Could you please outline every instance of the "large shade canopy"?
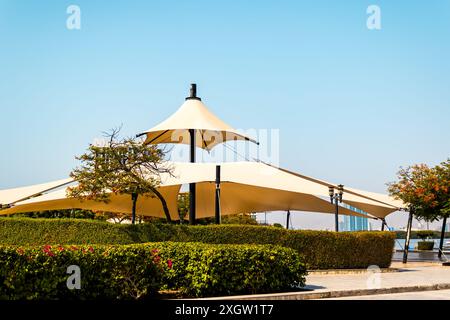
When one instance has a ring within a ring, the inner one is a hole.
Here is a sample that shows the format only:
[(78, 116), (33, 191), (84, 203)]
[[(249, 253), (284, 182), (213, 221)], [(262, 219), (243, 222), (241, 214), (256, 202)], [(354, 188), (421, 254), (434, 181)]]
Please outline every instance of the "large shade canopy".
[[(325, 193), (327, 188), (319, 184), (298, 177), (262, 163), (250, 162), (221, 163), (221, 214), (226, 215), (247, 212), (258, 212), (284, 210), (292, 210), (312, 212), (334, 213), (334, 206), (319, 196)], [(198, 189), (196, 194), (198, 218), (214, 216), (215, 196), (216, 163), (175, 163), (170, 165), (173, 169), (173, 175), (161, 175), (161, 185), (159, 189), (166, 201), (172, 218), (177, 219), (177, 196), (182, 185), (195, 182)], [(77, 208), (110, 212), (131, 213), (131, 200), (129, 196), (112, 195), (109, 203), (89, 201), (80, 201), (76, 199), (66, 197), (65, 188), (34, 198), (16, 203), (14, 207), (0, 211), (1, 214), (8, 214), (26, 212)], [(150, 197), (138, 197), (137, 211), (138, 215), (165, 217), (159, 199)], [(340, 213), (346, 215), (365, 216), (341, 206)]]
[(73, 179), (67, 178), (69, 179), (64, 179), (40, 184), (22, 187), (4, 190), (0, 190), (0, 205), (10, 205), (15, 203), (41, 194), (49, 191), (63, 186), (73, 182)]
[(255, 140), (240, 133), (224, 122), (211, 112), (198, 97), (188, 98), (177, 111), (164, 121), (143, 133), (146, 137), (145, 143), (150, 144), (173, 143), (190, 144), (190, 129), (196, 129), (196, 146), (208, 150), (212, 149), (216, 145), (229, 140), (242, 140), (256, 142)]
[[(233, 162), (220, 164), (221, 170), (221, 194), (220, 198), (221, 214), (226, 215), (247, 212), (257, 212), (285, 210), (290, 210), (310, 212), (335, 213), (335, 207), (328, 201), (328, 188), (332, 184), (260, 162)], [(170, 163), (173, 170), (172, 174), (161, 174), (161, 184), (159, 188), (167, 203), (172, 218), (177, 220), (177, 196), (182, 185), (196, 182), (197, 186), (196, 198), (198, 218), (214, 216), (215, 196), (216, 164), (212, 163)], [(19, 201), (11, 208), (0, 211), (1, 214), (8, 214), (26, 212), (77, 208), (98, 211), (125, 213), (131, 213), (131, 197), (124, 195), (112, 195), (109, 203), (90, 201), (80, 201), (76, 199), (66, 197), (65, 188), (23, 201)], [(385, 195), (355, 189), (345, 188), (343, 202), (371, 215), (367, 217), (383, 218), (388, 214), (398, 210), (400, 203)], [(138, 215), (165, 217), (160, 201), (154, 197), (148, 196), (138, 198), (137, 211)], [(345, 215), (368, 216), (340, 206), (339, 213)]]

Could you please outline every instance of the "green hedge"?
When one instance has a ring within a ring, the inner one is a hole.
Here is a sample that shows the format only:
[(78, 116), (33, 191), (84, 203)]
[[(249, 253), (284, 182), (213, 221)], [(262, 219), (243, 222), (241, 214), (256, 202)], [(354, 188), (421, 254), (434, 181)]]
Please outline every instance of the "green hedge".
[(371, 265), (377, 265), (382, 268), (389, 267), (394, 246), (395, 233), (375, 231), (367, 232), (341, 232), (289, 230), (273, 227), (268, 227), (245, 225), (223, 225), (191, 226), (167, 224), (158, 224), (146, 223), (138, 225), (115, 225), (100, 221), (61, 219), (52, 219), (0, 218), (0, 242), (6, 244), (66, 244), (70, 243), (79, 244), (125, 244), (164, 241), (213, 243), (222, 244), (273, 244), (293, 248), (298, 252), (309, 269), (358, 268), (365, 268)]
[[(136, 299), (154, 296), (162, 284), (164, 269), (168, 267), (161, 259), (156, 252), (152, 252), (149, 248), (137, 247), (116, 246), (112, 247), (100, 246), (46, 246), (35, 247), (0, 247), (0, 300), (24, 300), (37, 299), (42, 300), (65, 299)], [(69, 290), (67, 284), (68, 279), (73, 271), (67, 268), (72, 265), (80, 267), (81, 289)]]
[[(218, 245), (195, 243), (179, 243), (165, 242), (141, 244), (108, 246), (101, 245), (85, 246), (44, 246), (22, 247), (12, 246), (0, 247), (0, 299), (141, 299), (154, 297), (158, 289), (170, 289), (181, 290), (185, 295), (198, 297), (212, 295), (223, 295), (274, 292), (304, 285), (306, 270), (295, 250), (278, 246), (246, 245)], [(81, 290), (68, 290), (66, 283), (68, 278), (67, 269), (70, 265), (79, 266), (81, 271)]]
[(170, 259), (173, 264), (173, 268), (164, 273), (164, 289), (180, 289), (185, 293), (191, 296), (229, 295), (273, 292), (290, 290), (305, 285), (306, 267), (295, 250), (279, 246), (265, 245), (238, 245), (164, 242), (156, 244), (163, 259)]
[[(395, 232), (397, 239), (406, 239), (406, 232), (404, 231), (395, 231)], [(438, 239), (440, 239), (441, 235), (441, 231), (430, 231), (434, 233), (431, 236), (431, 238)], [(411, 239), (420, 239), (419, 235), (419, 231), (413, 231), (415, 230), (411, 231)], [(450, 232), (445, 232), (445, 238), (450, 238)]]

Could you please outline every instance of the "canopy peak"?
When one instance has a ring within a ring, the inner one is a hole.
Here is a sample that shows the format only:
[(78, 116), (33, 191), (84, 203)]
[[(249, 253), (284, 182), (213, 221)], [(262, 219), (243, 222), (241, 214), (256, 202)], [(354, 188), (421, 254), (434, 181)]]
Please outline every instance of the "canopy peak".
[(197, 85), (194, 83), (191, 84), (190, 92), (190, 96), (185, 98), (187, 100), (200, 100), (201, 102), (201, 98), (199, 97), (197, 97)]

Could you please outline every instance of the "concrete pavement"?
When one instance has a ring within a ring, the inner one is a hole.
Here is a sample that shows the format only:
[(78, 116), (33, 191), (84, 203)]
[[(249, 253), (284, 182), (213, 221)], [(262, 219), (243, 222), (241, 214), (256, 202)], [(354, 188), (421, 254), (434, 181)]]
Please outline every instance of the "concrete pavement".
[(355, 296), (349, 297), (336, 298), (324, 299), (325, 300), (450, 300), (450, 290), (438, 290), (434, 291), (422, 291), (416, 292), (396, 293), (376, 295)]
[(429, 263), (413, 262), (405, 265), (400, 263), (393, 263), (390, 272), (381, 272), (381, 270), (375, 268), (370, 271), (360, 272), (362, 271), (343, 273), (342, 269), (339, 273), (330, 272), (326, 273), (321, 272), (317, 273), (312, 273), (307, 276), (306, 287), (302, 290), (291, 292), (269, 294), (208, 298), (212, 299), (260, 300), (298, 300), (330, 298), (351, 297), (356, 298), (360, 296), (410, 292), (419, 292), (441, 290), (446, 290), (450, 289), (450, 267), (444, 267), (437, 263)]

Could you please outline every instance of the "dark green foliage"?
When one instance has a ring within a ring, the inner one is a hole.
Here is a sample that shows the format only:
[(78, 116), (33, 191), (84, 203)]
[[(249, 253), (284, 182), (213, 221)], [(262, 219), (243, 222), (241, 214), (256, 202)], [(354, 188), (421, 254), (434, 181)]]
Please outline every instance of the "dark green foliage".
[[(161, 285), (163, 274), (167, 268), (167, 264), (163, 262), (156, 252), (152, 252), (152, 246), (131, 247), (119, 246), (47, 246), (35, 247), (0, 247), (0, 299), (14, 300), (35, 299), (43, 300), (66, 299), (142, 299), (154, 296)], [(81, 289), (69, 290), (66, 283), (69, 276), (66, 269), (73, 264), (79, 267), (81, 272)]]
[(284, 228), (282, 227), (284, 226), (279, 223), (274, 223), (273, 226), (279, 228)]
[[(128, 245), (107, 246), (103, 245), (85, 246), (40, 246), (26, 247), (8, 246), (0, 247), (0, 299), (37, 299), (41, 300), (66, 299), (142, 299), (154, 297), (160, 288), (180, 290), (187, 296), (198, 296), (273, 292), (290, 289), (294, 286), (304, 286), (306, 270), (298, 255), (294, 250), (277, 246), (245, 245), (216, 245), (196, 243), (179, 243), (165, 242)], [(81, 290), (68, 290), (66, 283), (68, 278), (67, 269), (69, 265), (78, 265), (81, 271)]]
[(433, 250), (434, 246), (434, 241), (421, 241), (417, 242), (417, 250)]
[(273, 244), (292, 248), (296, 250), (310, 269), (353, 268), (365, 268), (372, 264), (381, 267), (389, 267), (394, 246), (395, 233), (374, 231), (368, 232), (356, 232), (300, 231), (271, 227), (244, 225), (217, 225), (199, 226), (147, 223), (136, 225), (116, 225), (99, 221), (60, 219), (29, 219), (1, 218), (0, 223), (0, 242), (6, 244), (94, 244), (125, 244), (164, 241), (215, 243), (220, 244)]
[(295, 287), (303, 286), (305, 282), (306, 268), (295, 250), (278, 246), (262, 245), (217, 245), (197, 243), (166, 242), (148, 244), (159, 248), (158, 253), (163, 260), (170, 260), (174, 266), (164, 274), (165, 289), (181, 289), (184, 294), (198, 297), (202, 296), (244, 294), (273, 292), (289, 290)]
[[(406, 232), (404, 231), (395, 231), (395, 232), (397, 239), (405, 239), (406, 237)], [(441, 235), (441, 232), (439, 231), (432, 231), (433, 233), (430, 237), (435, 239), (439, 239)], [(411, 239), (420, 239), (419, 234), (418, 236), (418, 231), (411, 231)], [(445, 238), (450, 238), (450, 232), (446, 232), (445, 234)]]
[(417, 232), (416, 230), (417, 237), (423, 240), (425, 240), (434, 236), (434, 231), (430, 230), (418, 230)]
[(41, 218), (63, 218), (86, 219), (91, 219), (106, 220), (104, 216), (95, 213), (89, 210), (75, 209), (68, 209), (66, 210), (55, 210), (51, 211), (35, 212), (22, 213), (11, 215), (14, 217), (20, 217)]

